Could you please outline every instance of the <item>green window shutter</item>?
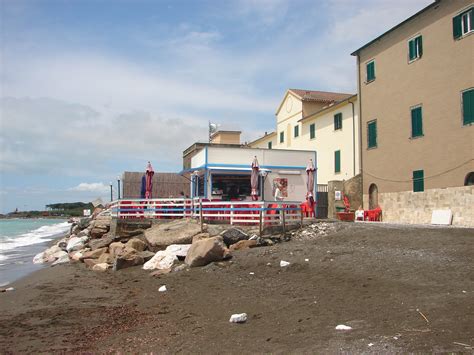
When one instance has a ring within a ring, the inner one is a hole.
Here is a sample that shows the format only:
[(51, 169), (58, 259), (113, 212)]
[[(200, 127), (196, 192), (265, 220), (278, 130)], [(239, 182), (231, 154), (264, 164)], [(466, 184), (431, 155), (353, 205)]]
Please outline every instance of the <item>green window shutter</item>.
[(463, 118), (463, 123), (464, 125), (473, 124), (474, 122), (474, 89), (469, 89), (471, 90), (465, 91), (462, 94), (462, 98)]
[(284, 141), (284, 132), (280, 132), (280, 143), (283, 143)]
[(341, 168), (341, 167), (340, 150), (336, 151), (335, 152), (335, 173), (336, 173), (340, 172)]
[(474, 28), (474, 8), (472, 8), (469, 10), (470, 24), (470, 30), (472, 31)]
[(409, 43), (409, 59), (410, 61), (416, 58), (415, 40), (410, 40)]
[(272, 142), (270, 142), (272, 141), (268, 142), (268, 149), (272, 149)]
[(461, 37), (462, 35), (462, 18), (461, 20), (462, 15), (459, 15), (453, 18), (453, 35), (454, 39), (457, 39)]
[(412, 132), (412, 137), (416, 137), (421, 136), (423, 135), (422, 122), (422, 107), (418, 107), (411, 110), (411, 114)]
[(368, 63), (366, 67), (366, 72), (367, 76), (366, 81), (369, 82), (375, 79), (375, 62), (373, 61), (369, 63)]
[(422, 170), (416, 170), (418, 171), (413, 171), (413, 191), (416, 192), (420, 192), (424, 191), (424, 171)]
[(295, 126), (294, 129), (294, 136), (295, 138), (299, 136), (299, 126)]
[(368, 123), (368, 148), (372, 148), (377, 147), (377, 122), (375, 121), (373, 121)]
[(415, 41), (416, 44), (418, 49), (418, 57), (422, 57), (423, 53), (423, 47), (422, 36), (420, 36), (416, 38)]
[(314, 139), (315, 137), (315, 124), (311, 124), (310, 127), (310, 139)]
[(338, 130), (342, 129), (342, 113), (336, 113), (338, 114), (334, 115), (334, 130)]

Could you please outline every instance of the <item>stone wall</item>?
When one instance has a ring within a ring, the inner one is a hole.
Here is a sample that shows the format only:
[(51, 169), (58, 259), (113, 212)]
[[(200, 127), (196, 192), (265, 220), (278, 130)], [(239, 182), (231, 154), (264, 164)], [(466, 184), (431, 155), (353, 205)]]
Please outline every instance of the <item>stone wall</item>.
[[(432, 212), (434, 210), (451, 209), (453, 216), (452, 224), (458, 226), (467, 226), (474, 227), (474, 186), (464, 186), (462, 187), (454, 187), (442, 189), (432, 189), (421, 192), (415, 192), (409, 191), (389, 193), (379, 193), (378, 198), (379, 204), (382, 209), (384, 223), (385, 222), (419, 224), (430, 224)], [(369, 197), (368, 194), (364, 194), (364, 205), (367, 209)]]

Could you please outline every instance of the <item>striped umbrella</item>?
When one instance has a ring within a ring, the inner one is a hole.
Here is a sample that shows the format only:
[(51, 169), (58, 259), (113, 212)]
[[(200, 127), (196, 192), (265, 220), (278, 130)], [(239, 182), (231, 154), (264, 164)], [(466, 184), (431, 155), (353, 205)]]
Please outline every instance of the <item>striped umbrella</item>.
[(258, 201), (258, 195), (257, 191), (258, 187), (259, 169), (259, 166), (258, 161), (256, 156), (255, 156), (251, 166), (252, 167), (251, 176), (251, 192), (252, 200), (256, 201), (257, 199)]
[(145, 198), (147, 199), (151, 199), (152, 197), (152, 189), (153, 187), (152, 180), (154, 173), (153, 168), (150, 162), (148, 162), (145, 173), (146, 175), (146, 185)]

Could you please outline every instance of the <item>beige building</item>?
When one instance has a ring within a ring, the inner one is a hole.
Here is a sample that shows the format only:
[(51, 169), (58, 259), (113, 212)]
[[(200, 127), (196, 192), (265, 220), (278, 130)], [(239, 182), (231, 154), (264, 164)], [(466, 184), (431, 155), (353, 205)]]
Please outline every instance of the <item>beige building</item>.
[[(472, 0), (441, 1), (435, 2), (354, 52), (357, 57), (360, 114), (361, 118), (361, 151), (363, 174), (363, 188), (365, 207), (381, 206), (384, 211), (384, 220), (420, 223), (430, 223), (431, 214), (434, 209), (450, 209), (454, 211), (453, 224), (474, 224), (473, 207), (473, 186), (463, 187), (474, 183), (474, 21)], [(439, 191), (447, 188), (452, 192)]]
[(276, 112), (276, 131), (262, 137), (249, 144), (252, 148), (284, 149), (317, 151), (317, 184), (326, 184), (331, 180), (346, 180), (358, 174), (360, 169), (358, 156), (359, 146), (358, 121), (358, 110), (357, 95), (341, 93), (292, 89), (288, 89)]

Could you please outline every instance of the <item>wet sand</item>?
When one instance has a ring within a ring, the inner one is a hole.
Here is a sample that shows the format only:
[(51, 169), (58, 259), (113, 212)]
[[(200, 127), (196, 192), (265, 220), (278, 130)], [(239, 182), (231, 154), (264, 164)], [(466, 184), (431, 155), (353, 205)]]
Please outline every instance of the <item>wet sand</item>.
[[(0, 293), (0, 353), (73, 352), (111, 352), (115, 351), (169, 353), (243, 353), (428, 352), (471, 352), (464, 344), (474, 346), (474, 229), (467, 229), (361, 224), (342, 224), (338, 232), (330, 236), (291, 241), (272, 246), (236, 252), (231, 262), (224, 262), (154, 278), (138, 267), (114, 272), (99, 273), (86, 270), (83, 264), (62, 265), (38, 271), (14, 283), (15, 291)], [(229, 324), (230, 314), (246, 312), (250, 318), (243, 324)], [(353, 330), (339, 331), (334, 328), (340, 324), (349, 325)], [(283, 268), (279, 266), (280, 260), (290, 261), (290, 266)], [(168, 292), (157, 292), (160, 285), (166, 285)]]

